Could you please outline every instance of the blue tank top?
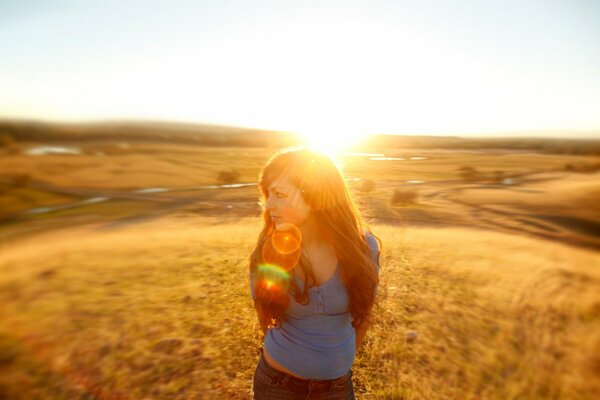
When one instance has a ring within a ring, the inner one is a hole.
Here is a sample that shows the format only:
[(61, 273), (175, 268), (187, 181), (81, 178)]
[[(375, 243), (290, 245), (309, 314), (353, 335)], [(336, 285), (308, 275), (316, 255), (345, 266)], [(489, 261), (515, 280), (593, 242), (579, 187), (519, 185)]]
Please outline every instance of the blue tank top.
[[(264, 346), (272, 358), (290, 371), (306, 379), (334, 379), (346, 374), (352, 365), (356, 354), (355, 331), (352, 325), (352, 317), (349, 310), (349, 295), (340, 277), (340, 268), (338, 263), (334, 275), (327, 281), (316, 287), (309, 288), (308, 293), (310, 301), (306, 305), (298, 303), (293, 296), (289, 294), (289, 305), (286, 311), (287, 321), (282, 323), (280, 328), (268, 328), (265, 338)], [(379, 271), (379, 252), (377, 240), (371, 234), (367, 234), (366, 238)], [(305, 288), (301, 279), (295, 278), (301, 291)], [(255, 299), (252, 277), (250, 284), (252, 298)]]

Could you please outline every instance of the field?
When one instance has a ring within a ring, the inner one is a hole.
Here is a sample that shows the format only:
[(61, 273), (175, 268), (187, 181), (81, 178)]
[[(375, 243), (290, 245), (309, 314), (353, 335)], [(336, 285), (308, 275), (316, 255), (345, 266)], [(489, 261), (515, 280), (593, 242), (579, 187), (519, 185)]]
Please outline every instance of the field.
[[(0, 319), (0, 398), (96, 398), (101, 399), (248, 398), (262, 337), (250, 300), (247, 277), (247, 258), (260, 228), (256, 181), (258, 171), (272, 150), (261, 148), (220, 148), (173, 144), (90, 142), (64, 144), (80, 148), (80, 155), (25, 156), (21, 151), (43, 143), (17, 143), (0, 157)], [(600, 396), (600, 226), (598, 157), (501, 150), (396, 149), (376, 152), (381, 155), (346, 155), (340, 158), (351, 189), (376, 234), (383, 240), (381, 284), (375, 322), (354, 365), (357, 399), (586, 399)], [(234, 170), (239, 186), (229, 186), (221, 173)], [(405, 158), (401, 160), (372, 160), (378, 157)]]

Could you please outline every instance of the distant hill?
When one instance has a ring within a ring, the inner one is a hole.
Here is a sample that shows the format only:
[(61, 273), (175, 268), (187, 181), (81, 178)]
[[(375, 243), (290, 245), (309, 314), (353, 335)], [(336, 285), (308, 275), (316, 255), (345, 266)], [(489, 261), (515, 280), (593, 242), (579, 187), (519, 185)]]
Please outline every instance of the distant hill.
[(41, 142), (82, 142), (105, 141), (131, 141), (185, 143), (208, 146), (273, 147), (288, 146), (299, 141), (290, 133), (206, 124), (192, 124), (161, 122), (128, 122), (76, 123), (52, 123), (29, 121), (0, 121), (0, 143), (15, 141), (22, 142), (30, 141)]
[[(290, 132), (274, 131), (217, 125), (161, 122), (142, 122), (122, 121), (95, 123), (52, 123), (32, 121), (0, 120), (0, 147), (16, 142), (40, 142), (51, 143), (113, 141), (131, 141), (185, 143), (205, 146), (258, 147), (278, 148), (299, 145), (302, 139)], [(466, 138), (455, 136), (415, 136), (384, 134), (377, 134), (370, 136), (359, 145), (359, 149), (408, 148), (480, 149), (504, 149), (525, 150), (549, 153), (600, 156), (600, 139), (572, 139), (529, 137), (524, 138), (506, 137)]]
[(464, 138), (456, 136), (413, 136), (391, 135), (372, 135), (368, 140), (360, 145), (364, 148), (380, 149), (385, 148), (429, 148), (479, 150), (490, 149), (525, 150), (545, 153), (600, 156), (600, 139), (572, 139), (562, 138), (504, 137)]

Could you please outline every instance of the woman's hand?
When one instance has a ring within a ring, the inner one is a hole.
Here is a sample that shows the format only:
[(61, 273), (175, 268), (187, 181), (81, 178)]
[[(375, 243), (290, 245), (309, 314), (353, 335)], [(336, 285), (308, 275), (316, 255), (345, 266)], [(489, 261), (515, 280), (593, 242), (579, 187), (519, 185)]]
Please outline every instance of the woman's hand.
[(366, 335), (366, 333), (370, 325), (366, 320), (363, 320), (356, 328), (355, 326), (356, 347), (356, 352), (357, 352), (362, 348), (362, 344), (364, 339)]

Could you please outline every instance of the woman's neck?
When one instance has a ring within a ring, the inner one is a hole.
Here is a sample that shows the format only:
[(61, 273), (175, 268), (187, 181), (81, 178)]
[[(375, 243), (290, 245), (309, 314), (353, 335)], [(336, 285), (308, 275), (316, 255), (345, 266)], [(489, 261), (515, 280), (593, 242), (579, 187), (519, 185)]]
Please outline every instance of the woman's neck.
[(326, 241), (319, 229), (318, 225), (316, 221), (313, 217), (309, 217), (306, 221), (299, 226), (302, 236), (302, 243), (305, 248), (313, 247), (317, 247)]

